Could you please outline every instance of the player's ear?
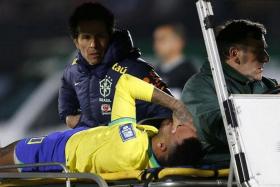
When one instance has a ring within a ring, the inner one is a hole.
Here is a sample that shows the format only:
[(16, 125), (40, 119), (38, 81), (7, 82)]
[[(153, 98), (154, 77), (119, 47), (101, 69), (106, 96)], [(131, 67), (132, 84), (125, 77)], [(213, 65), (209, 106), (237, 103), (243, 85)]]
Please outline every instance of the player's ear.
[(158, 143), (157, 144), (158, 149), (162, 152), (165, 152), (167, 149), (167, 147), (165, 143), (160, 142)]

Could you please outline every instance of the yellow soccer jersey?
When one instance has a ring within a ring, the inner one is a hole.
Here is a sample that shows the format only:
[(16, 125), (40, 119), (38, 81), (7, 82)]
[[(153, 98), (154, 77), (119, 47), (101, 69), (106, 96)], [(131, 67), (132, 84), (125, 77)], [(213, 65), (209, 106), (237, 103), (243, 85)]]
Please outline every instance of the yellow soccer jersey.
[(123, 74), (119, 79), (116, 85), (115, 95), (114, 98), (111, 117), (111, 121), (113, 121), (117, 119), (125, 117), (129, 117), (135, 119), (136, 119), (136, 113), (135, 100), (137, 99), (149, 102), (151, 102), (152, 94), (153, 94), (154, 86), (135, 77), (128, 74)]
[(120, 78), (117, 84), (113, 103), (112, 116), (112, 120), (110, 126), (102, 126), (79, 132), (73, 135), (68, 141), (65, 148), (66, 158), (66, 164), (71, 171), (80, 172), (92, 172), (96, 173), (113, 172), (133, 170), (140, 169), (144, 169), (148, 167), (157, 167), (159, 166), (151, 150), (151, 144), (149, 147), (149, 138), (158, 132), (156, 128), (151, 126), (137, 125), (135, 122), (136, 111), (135, 106), (135, 99), (139, 99), (147, 101), (151, 101), (154, 87), (151, 85), (139, 79), (127, 74), (123, 74)]
[(88, 130), (79, 132), (70, 138), (66, 146), (66, 163), (70, 170), (76, 172), (82, 172), (103, 173), (145, 169), (149, 167), (157, 167), (159, 166), (155, 160), (149, 147), (149, 137), (157, 133), (157, 129), (151, 126), (138, 126), (130, 121), (131, 120), (127, 119), (121, 123), (123, 124), (116, 124), (112, 126), (105, 126), (93, 128)]

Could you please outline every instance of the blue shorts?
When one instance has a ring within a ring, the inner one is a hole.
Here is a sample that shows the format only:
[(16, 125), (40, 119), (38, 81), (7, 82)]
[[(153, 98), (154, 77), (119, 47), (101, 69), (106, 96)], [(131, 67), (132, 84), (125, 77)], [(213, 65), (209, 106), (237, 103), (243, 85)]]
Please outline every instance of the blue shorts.
[[(65, 163), (65, 148), (67, 140), (74, 134), (80, 131), (88, 129), (84, 127), (79, 127), (81, 128), (77, 128), (61, 132), (56, 132), (48, 135), (48, 136), (28, 138), (20, 140), (17, 144), (15, 148), (15, 161), (19, 163), (26, 164), (34, 163), (53, 162), (58, 162)], [(43, 172), (62, 171), (62, 168), (59, 166), (44, 166), (40, 167), (34, 167), (22, 168), (20, 172)]]

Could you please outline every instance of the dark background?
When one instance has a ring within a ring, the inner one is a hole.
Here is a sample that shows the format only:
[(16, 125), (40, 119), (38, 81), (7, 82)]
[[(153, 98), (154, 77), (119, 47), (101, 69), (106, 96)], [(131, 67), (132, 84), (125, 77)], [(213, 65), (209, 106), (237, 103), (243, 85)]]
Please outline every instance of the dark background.
[[(0, 0), (0, 51), (1, 55), (0, 72), (3, 73), (20, 71), (23, 65), (27, 60), (34, 61), (54, 55), (68, 55), (74, 48), (68, 35), (67, 20), (74, 7), (86, 1), (70, 0), (50, 0), (46, 1), (40, 0)], [(136, 45), (141, 48), (144, 55), (152, 55), (152, 35), (154, 27), (160, 23), (169, 22), (181, 22), (186, 26), (188, 38), (188, 45), (186, 52), (192, 55), (196, 55), (200, 56), (205, 55), (204, 45), (194, 0), (101, 0), (99, 1), (112, 10), (116, 17), (118, 27), (130, 30)], [(280, 36), (280, 26), (279, 22), (280, 14), (280, 1), (276, 0), (214, 0), (212, 3), (215, 15), (216, 23), (221, 23), (228, 19), (238, 18), (251, 19), (265, 24), (268, 30), (267, 39), (270, 46), (271, 55), (278, 56), (278, 43)]]

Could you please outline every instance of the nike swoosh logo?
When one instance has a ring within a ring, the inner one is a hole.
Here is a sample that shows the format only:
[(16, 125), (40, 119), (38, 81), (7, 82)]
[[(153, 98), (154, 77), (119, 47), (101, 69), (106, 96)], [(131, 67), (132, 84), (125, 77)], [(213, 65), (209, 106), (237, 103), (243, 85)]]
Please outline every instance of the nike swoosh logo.
[(80, 82), (76, 82), (78, 83), (74, 83), (74, 86), (76, 86), (80, 84)]

